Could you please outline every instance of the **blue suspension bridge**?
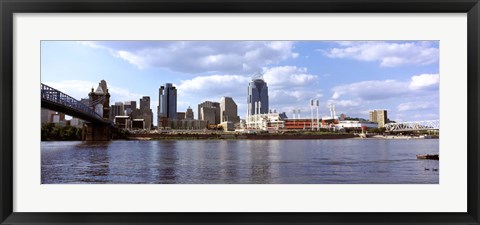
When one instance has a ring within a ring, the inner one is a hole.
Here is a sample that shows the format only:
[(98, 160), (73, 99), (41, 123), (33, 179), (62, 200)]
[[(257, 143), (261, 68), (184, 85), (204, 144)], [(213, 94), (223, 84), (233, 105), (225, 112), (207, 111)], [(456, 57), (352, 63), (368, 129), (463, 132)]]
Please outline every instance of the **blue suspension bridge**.
[(41, 84), (41, 107), (44, 108), (69, 115), (86, 121), (84, 128), (84, 134), (82, 139), (88, 141), (105, 141), (110, 140), (111, 132), (111, 128), (113, 128), (113, 124), (109, 117), (109, 99), (108, 88), (106, 91), (106, 82), (101, 81), (105, 84), (103, 89), (100, 84), (96, 91), (89, 93), (90, 100), (90, 104), (87, 105), (68, 95), (56, 89), (42, 83)]

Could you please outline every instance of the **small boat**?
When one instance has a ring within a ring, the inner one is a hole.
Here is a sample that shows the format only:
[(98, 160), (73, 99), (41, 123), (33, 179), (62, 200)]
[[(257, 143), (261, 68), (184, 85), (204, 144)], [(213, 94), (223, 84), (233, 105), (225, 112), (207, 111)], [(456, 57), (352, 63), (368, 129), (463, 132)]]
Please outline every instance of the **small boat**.
[(416, 155), (417, 159), (428, 159), (439, 160), (439, 155), (437, 154), (432, 154), (434, 155), (428, 154), (418, 154), (420, 155)]

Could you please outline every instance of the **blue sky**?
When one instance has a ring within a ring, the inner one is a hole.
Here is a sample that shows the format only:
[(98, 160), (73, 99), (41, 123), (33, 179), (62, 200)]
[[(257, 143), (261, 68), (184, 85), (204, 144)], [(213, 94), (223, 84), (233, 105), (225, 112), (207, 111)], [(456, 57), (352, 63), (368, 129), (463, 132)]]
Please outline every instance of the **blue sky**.
[(275, 109), (279, 112), (285, 112), (292, 118), (292, 109), (301, 109), (303, 119), (310, 116), (309, 100), (313, 98), (320, 101), (320, 115), (329, 115), (328, 104), (332, 103), (336, 105), (337, 115), (343, 113), (351, 117), (368, 118), (368, 111), (374, 109), (387, 109), (389, 118), (396, 121), (411, 121), (439, 119), (439, 41), (41, 41), (41, 81), (78, 99), (86, 97), (92, 86), (96, 88), (101, 79), (106, 80), (111, 94), (111, 105), (118, 101), (138, 101), (143, 96), (150, 96), (155, 119), (159, 87), (166, 83), (173, 83), (178, 89), (178, 111), (184, 111), (191, 105), (197, 118), (197, 105), (205, 100), (220, 101), (221, 96), (231, 96), (237, 104), (239, 116), (244, 119), (246, 112), (247, 86), (254, 73), (263, 73), (269, 89), (270, 109)]

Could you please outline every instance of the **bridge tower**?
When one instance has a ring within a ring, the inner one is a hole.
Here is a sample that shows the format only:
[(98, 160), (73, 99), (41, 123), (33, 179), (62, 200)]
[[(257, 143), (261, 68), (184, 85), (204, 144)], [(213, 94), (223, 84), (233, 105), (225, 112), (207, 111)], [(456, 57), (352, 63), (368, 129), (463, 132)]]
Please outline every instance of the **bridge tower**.
[[(110, 93), (109, 95), (107, 84), (105, 80), (101, 80), (101, 81), (96, 89), (92, 88), (90, 93), (88, 94), (89, 96), (90, 107), (97, 113), (102, 116), (105, 121), (110, 121), (110, 109), (109, 105), (110, 99)], [(84, 141), (110, 141), (110, 123), (91, 123), (86, 123), (85, 126)]]

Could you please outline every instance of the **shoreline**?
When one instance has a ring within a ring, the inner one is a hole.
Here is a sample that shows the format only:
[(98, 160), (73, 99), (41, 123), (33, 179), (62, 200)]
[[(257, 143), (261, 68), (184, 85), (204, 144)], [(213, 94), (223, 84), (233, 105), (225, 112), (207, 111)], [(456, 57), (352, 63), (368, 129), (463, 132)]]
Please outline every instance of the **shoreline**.
[(325, 139), (329, 140), (336, 139), (349, 139), (357, 137), (353, 134), (286, 134), (258, 134), (254, 135), (250, 134), (131, 134), (127, 136), (127, 140), (308, 140)]
[[(125, 140), (127, 141), (132, 140), (140, 141), (163, 140), (334, 140), (343, 139), (366, 140), (409, 140), (438, 139), (440, 138), (437, 136), (426, 138), (411, 136), (392, 136), (374, 135), (366, 137), (361, 137), (357, 134), (349, 133), (309, 133), (310, 134), (294, 133), (281, 134), (275, 133), (252, 134), (236, 133), (162, 133), (158, 134), (128, 134), (125, 138), (111, 139), (112, 140)], [(82, 141), (80, 140), (45, 140), (41, 142), (58, 141)]]

